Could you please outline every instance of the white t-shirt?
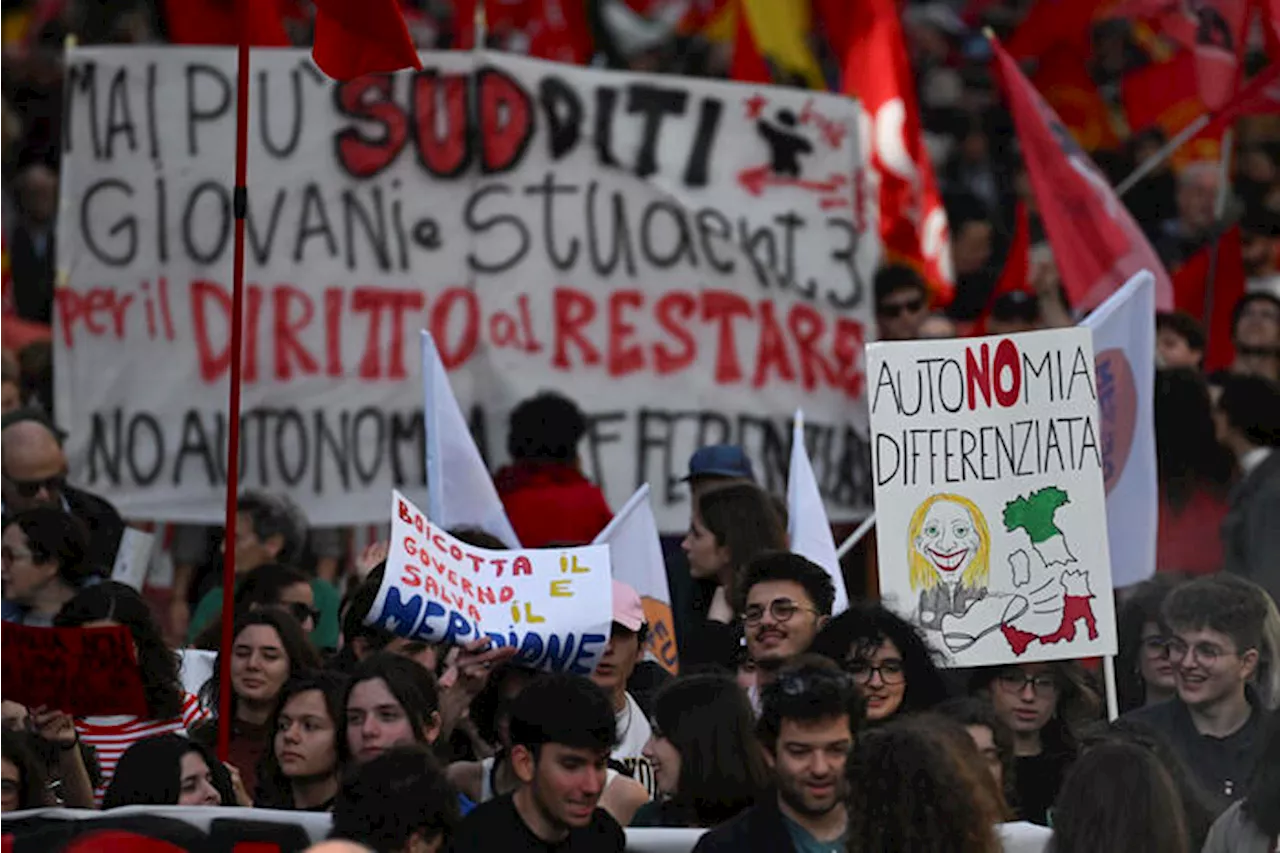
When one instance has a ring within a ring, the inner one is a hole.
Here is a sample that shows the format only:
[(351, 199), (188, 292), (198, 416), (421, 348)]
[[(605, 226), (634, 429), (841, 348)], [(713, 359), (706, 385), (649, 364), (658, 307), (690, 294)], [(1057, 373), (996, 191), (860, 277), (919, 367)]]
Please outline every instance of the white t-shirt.
[(612, 759), (623, 764), (634, 779), (642, 784), (649, 792), (651, 798), (657, 796), (656, 783), (650, 763), (642, 756), (642, 751), (652, 734), (651, 726), (642, 709), (630, 694), (625, 693), (626, 702), (625, 707), (616, 713), (616, 726), (618, 741), (611, 755)]

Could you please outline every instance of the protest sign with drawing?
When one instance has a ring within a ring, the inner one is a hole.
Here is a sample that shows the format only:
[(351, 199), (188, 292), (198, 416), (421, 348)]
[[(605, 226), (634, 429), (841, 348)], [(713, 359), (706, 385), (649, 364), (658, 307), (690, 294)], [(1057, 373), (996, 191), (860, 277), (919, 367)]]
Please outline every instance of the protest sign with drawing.
[(64, 711), (74, 716), (129, 714), (146, 717), (148, 708), (131, 632), (127, 627), (73, 628), (33, 627), (4, 621), (0, 638), (4, 649), (0, 687), (4, 699), (18, 702), (30, 708), (43, 705)]
[(544, 669), (589, 674), (603, 654), (610, 635), (612, 588), (609, 548), (603, 545), (563, 548), (491, 550), (470, 546), (437, 527), (400, 492), (393, 492), (391, 543), (384, 578), (366, 622), (397, 634), (443, 644), (458, 644), (488, 636), (496, 646), (518, 648), (517, 662)]
[(1116, 638), (1094, 361), (1090, 330), (1077, 328), (975, 339), (874, 344), (868, 350), (881, 592), (887, 603), (924, 630), (956, 667), (1073, 658), (1116, 653)]

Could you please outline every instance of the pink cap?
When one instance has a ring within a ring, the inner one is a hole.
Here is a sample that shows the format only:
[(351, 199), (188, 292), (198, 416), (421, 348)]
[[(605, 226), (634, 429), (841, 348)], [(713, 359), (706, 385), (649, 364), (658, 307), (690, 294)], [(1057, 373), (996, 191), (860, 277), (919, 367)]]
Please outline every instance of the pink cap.
[(615, 579), (612, 583), (612, 621), (621, 625), (632, 632), (638, 632), (646, 621), (641, 598), (631, 586)]

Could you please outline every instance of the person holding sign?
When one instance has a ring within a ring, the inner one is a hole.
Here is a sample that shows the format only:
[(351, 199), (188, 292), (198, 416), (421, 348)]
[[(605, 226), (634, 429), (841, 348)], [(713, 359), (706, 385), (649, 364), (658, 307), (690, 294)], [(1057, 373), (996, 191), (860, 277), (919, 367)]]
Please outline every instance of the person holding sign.
[(523, 690), (510, 718), (511, 762), (519, 782), (515, 792), (478, 806), (460, 825), (451, 849), (457, 853), (488, 853), (492, 851), (542, 850), (563, 853), (622, 853), (626, 838), (619, 824), (598, 805), (605, 788), (608, 757), (616, 739), (615, 716), (607, 695), (585, 677), (556, 673), (543, 676)]
[(91, 715), (77, 718), (75, 724), (80, 740), (96, 749), (102, 774), (102, 783), (95, 791), (95, 798), (99, 803), (122, 755), (132, 744), (145, 738), (168, 733), (182, 733), (208, 717), (195, 696), (184, 691), (179, 675), (177, 658), (167, 646), (147, 604), (135, 590), (119, 582), (105, 581), (81, 590), (58, 614), (54, 624), (59, 627), (88, 627), (127, 626), (132, 634), (147, 702), (147, 715)]
[(9, 520), (3, 530), (3, 621), (35, 626), (50, 626), (60, 610), (94, 574), (86, 561), (88, 541), (83, 525), (73, 516), (51, 507), (36, 507), (18, 513)]

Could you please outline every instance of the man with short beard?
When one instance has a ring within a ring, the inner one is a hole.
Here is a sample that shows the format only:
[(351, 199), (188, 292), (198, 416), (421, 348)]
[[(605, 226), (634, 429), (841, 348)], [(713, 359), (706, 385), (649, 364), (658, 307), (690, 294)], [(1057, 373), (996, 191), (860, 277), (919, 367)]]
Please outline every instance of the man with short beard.
[(775, 777), (776, 795), (764, 798), (735, 818), (703, 835), (693, 853), (738, 853), (745, 850), (766, 853), (808, 853), (812, 851), (844, 851), (847, 826), (845, 764), (864, 715), (864, 704), (851, 678), (829, 660), (807, 654), (781, 670), (762, 692), (762, 713), (756, 730)]
[(833, 582), (825, 570), (803, 556), (787, 552), (765, 552), (747, 564), (741, 580), (740, 606), (748, 655), (756, 666), (756, 684), (749, 693), (754, 708), (759, 712), (761, 691), (784, 665), (809, 650), (818, 633), (830, 619), (835, 595)]

